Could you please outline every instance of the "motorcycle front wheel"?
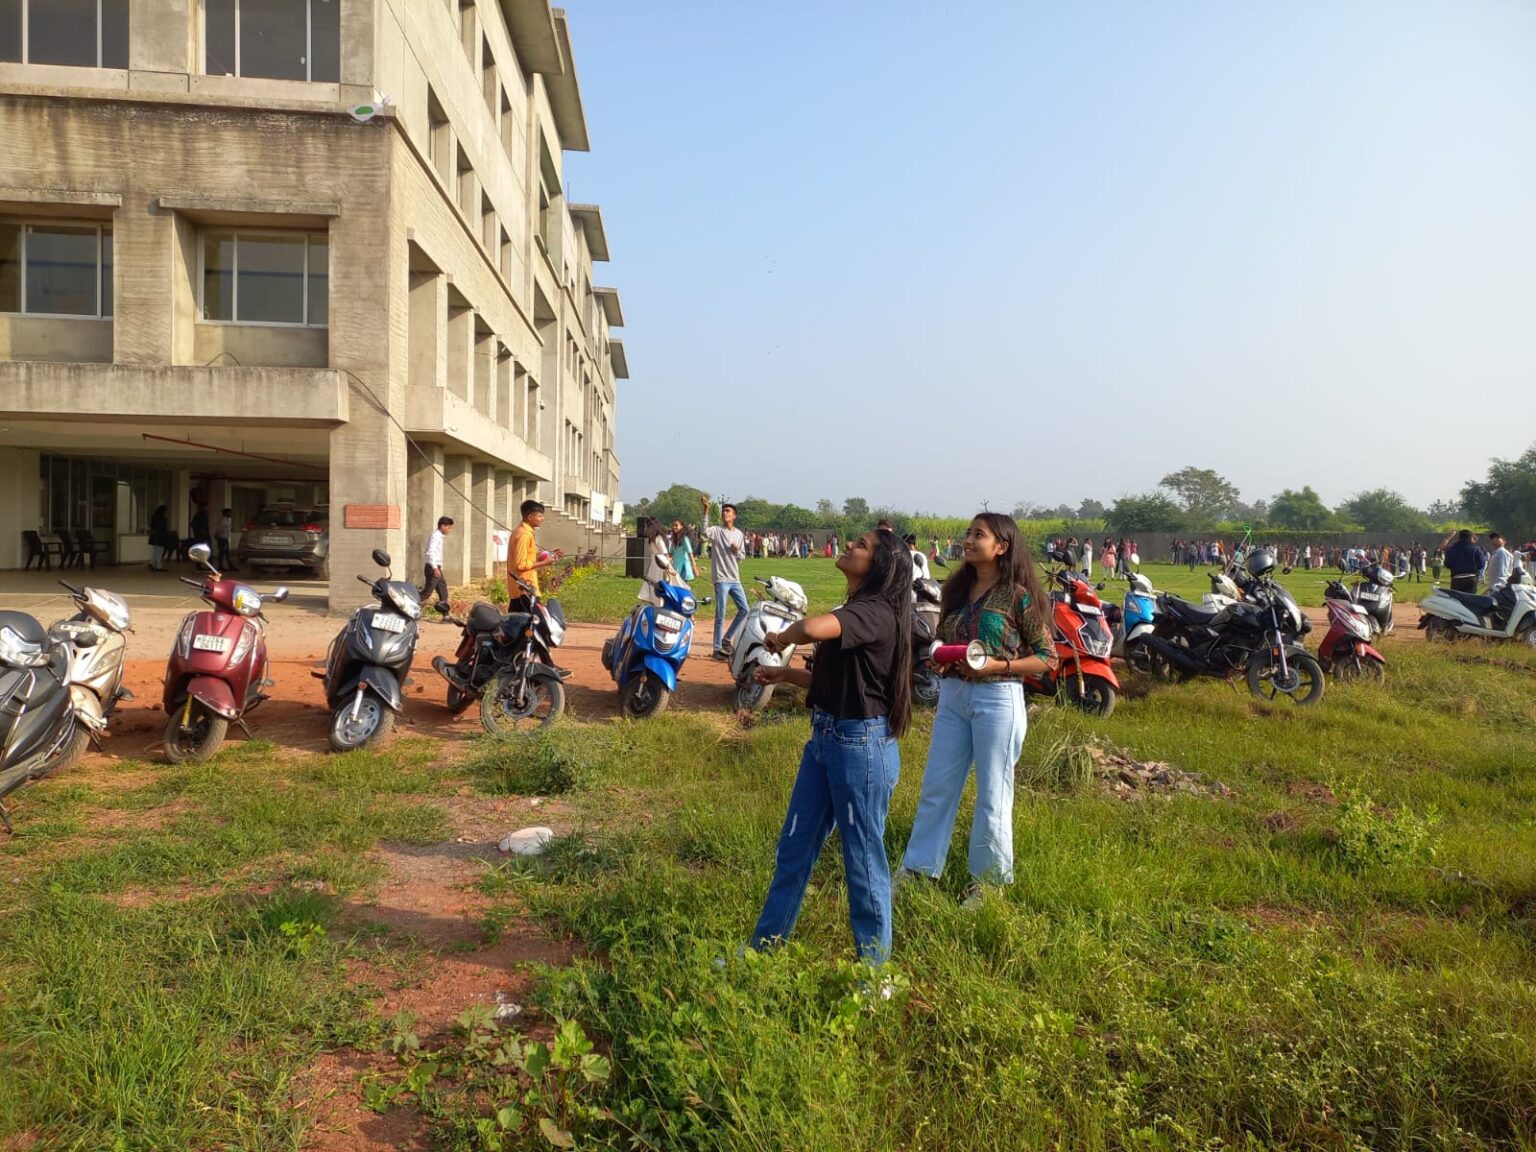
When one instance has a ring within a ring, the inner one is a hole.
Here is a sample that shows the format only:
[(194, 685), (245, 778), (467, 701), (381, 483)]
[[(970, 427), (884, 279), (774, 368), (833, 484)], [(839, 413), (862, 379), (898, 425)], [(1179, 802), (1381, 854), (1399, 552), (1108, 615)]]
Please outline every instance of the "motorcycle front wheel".
[(749, 677), (744, 682), (737, 685), (735, 691), (735, 707), (737, 711), (757, 712), (766, 708), (771, 700), (775, 686), (757, 683)]
[(56, 760), (52, 762), (48, 768), (49, 772), (72, 766), (88, 751), (91, 743), (91, 732), (84, 725), (77, 722), (72, 733)]
[(563, 713), (565, 706), (564, 686), (559, 680), (545, 678), (530, 678), (524, 684), (515, 672), (499, 672), (491, 678), (480, 698), (480, 715), (482, 726), (490, 734), (530, 731), (550, 725)]
[(1320, 665), (1310, 654), (1288, 655), (1284, 673), (1269, 651), (1255, 653), (1247, 665), (1246, 678), (1250, 693), (1259, 700), (1272, 701), (1283, 695), (1298, 706), (1309, 705), (1321, 699), (1325, 688), (1325, 677)]
[(1384, 681), (1384, 667), (1381, 662), (1368, 658), (1363, 658), (1352, 654), (1340, 657), (1333, 662), (1331, 673), (1338, 682), (1347, 682), (1356, 680), (1380, 683)]
[(176, 709), (169, 719), (164, 734), (164, 751), (170, 763), (201, 762), (211, 758), (218, 750), (227, 735), (228, 721), (194, 701), (186, 722), (183, 726), (184, 707)]
[(361, 701), (356, 702), (357, 717), (353, 718), (354, 700), (343, 701), (335, 710), (329, 732), (329, 744), (333, 751), (344, 752), (375, 745), (383, 741), (393, 728), (395, 715), (377, 696), (365, 693)]
[(1077, 676), (1068, 674), (1063, 680), (1062, 687), (1067, 700), (1074, 707), (1089, 715), (1106, 718), (1113, 712), (1117, 701), (1117, 692), (1107, 679), (1093, 675), (1083, 675), (1080, 685)]
[(1456, 624), (1441, 617), (1431, 616), (1425, 625), (1425, 640), (1430, 641), (1443, 641), (1447, 643), (1455, 643), (1460, 637), (1460, 632)]
[(922, 707), (936, 707), (939, 699), (941, 681), (936, 671), (930, 665), (914, 669), (912, 685), (912, 703)]
[(641, 672), (626, 683), (620, 694), (619, 702), (621, 713), (631, 719), (643, 719), (661, 714), (667, 707), (671, 694), (669, 689), (652, 676)]

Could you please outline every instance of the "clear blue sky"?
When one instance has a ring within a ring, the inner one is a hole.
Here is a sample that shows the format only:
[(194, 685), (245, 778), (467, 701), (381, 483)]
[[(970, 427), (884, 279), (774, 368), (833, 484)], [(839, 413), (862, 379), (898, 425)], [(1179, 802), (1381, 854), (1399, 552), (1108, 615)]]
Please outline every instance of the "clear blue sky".
[(622, 291), (632, 380), (620, 383), (618, 450), (628, 502), (673, 482), (809, 505), (822, 496), (955, 514), (1027, 500), (1051, 506), (1146, 489), (1187, 463), (1220, 470), (1251, 500), (1310, 482), (1330, 505), (1365, 487), (1392, 486), (1421, 506), (1484, 474), (1489, 455), (1516, 456), (1536, 438), (1536, 7), (1532, 0), (1012, 3), (567, 0), (594, 152), (566, 155), (572, 199), (602, 204), (614, 260), (598, 276)]

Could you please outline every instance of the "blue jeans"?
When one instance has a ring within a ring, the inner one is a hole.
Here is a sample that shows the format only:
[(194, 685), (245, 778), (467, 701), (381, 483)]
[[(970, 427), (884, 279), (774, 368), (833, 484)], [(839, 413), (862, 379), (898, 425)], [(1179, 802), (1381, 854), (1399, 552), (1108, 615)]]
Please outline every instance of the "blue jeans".
[(936, 878), (943, 872), (964, 785), (974, 763), (977, 779), (977, 797), (970, 837), (968, 866), (972, 877), (990, 882), (1013, 883), (1013, 809), (1014, 769), (1026, 736), (1027, 714), (1020, 682), (976, 682), (946, 677), (942, 682), (914, 825), (902, 864), (905, 869)]
[(727, 597), (735, 605), (737, 610), (725, 638), (729, 640), (733, 638), (743, 615), (748, 611), (748, 603), (742, 584), (738, 582), (714, 583), (716, 615), (714, 619), (713, 650), (719, 653), (722, 649), (722, 633)]
[(838, 720), (819, 710), (813, 714), (811, 738), (805, 747), (777, 847), (775, 873), (751, 942), (758, 950), (789, 937), (795, 925), (812, 868), (834, 827), (840, 832), (852, 933), (861, 958), (874, 965), (887, 960), (891, 947), (891, 878), (884, 843), (884, 830), (889, 803), (900, 773), (899, 747), (884, 718)]

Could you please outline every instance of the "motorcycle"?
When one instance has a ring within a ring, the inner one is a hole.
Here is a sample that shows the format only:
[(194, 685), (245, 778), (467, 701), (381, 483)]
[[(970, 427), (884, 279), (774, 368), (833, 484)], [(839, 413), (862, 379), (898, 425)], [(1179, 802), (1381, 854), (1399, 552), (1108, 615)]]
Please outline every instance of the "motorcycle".
[(1151, 672), (1153, 668), (1152, 652), (1145, 641), (1154, 632), (1158, 594), (1148, 578), (1139, 572), (1133, 572), (1129, 578), (1129, 584), (1118, 619), (1115, 623), (1112, 655), (1125, 661), (1128, 667), (1141, 672)]
[(700, 604), (688, 588), (657, 581), (651, 584), (662, 605), (640, 604), (628, 615), (617, 634), (604, 642), (600, 659), (618, 687), (621, 713), (630, 718), (641, 719), (663, 713), (676, 687), (678, 675), (691, 647), (694, 613)]
[(54, 622), (48, 633), (49, 642), (66, 650), (69, 660), (69, 681), (78, 723), (69, 754), (71, 761), (82, 755), (93, 741), (97, 744), (119, 702), (133, 699), (133, 694), (123, 686), (126, 633), (132, 630), (130, 610), (122, 597), (109, 591), (91, 587), (78, 587), (60, 580), (79, 610), (74, 616)]
[(343, 752), (379, 743), (390, 733), (396, 715), (403, 711), (402, 687), (409, 673), (417, 642), (421, 607), (419, 592), (412, 583), (391, 580), (389, 554), (376, 548), (370, 558), (386, 571), (383, 577), (371, 580), (361, 574), (356, 579), (369, 586), (378, 603), (359, 607), (330, 644), (324, 671), (313, 674), (323, 679), (327, 706), (333, 712), (328, 741), (334, 751)]
[(766, 636), (783, 630), (804, 617), (808, 601), (802, 585), (776, 577), (765, 579), (757, 576), (756, 582), (764, 586), (756, 602), (738, 625), (730, 659), (735, 688), (735, 706), (738, 711), (758, 711), (767, 707), (775, 686), (757, 683), (754, 674), (759, 667), (778, 667), (788, 664), (795, 650), (792, 645), (779, 654), (771, 653), (763, 643)]
[(265, 597), (247, 584), (227, 579), (210, 563), (211, 549), (202, 543), (190, 548), (188, 557), (208, 570), (203, 581), (180, 576), (181, 583), (197, 588), (209, 608), (189, 613), (184, 619), (168, 661), (162, 704), (168, 716), (164, 737), (164, 750), (171, 763), (206, 760), (219, 749), (232, 722), (250, 737), (244, 716), (267, 699), (264, 689), (271, 686), (265, 639), (267, 621), (262, 612), (266, 599), (281, 603), (289, 596), (286, 586)]
[(1475, 636), (1489, 639), (1516, 640), (1536, 648), (1536, 587), (1524, 569), (1517, 568), (1504, 586), (1494, 596), (1485, 596), (1437, 586), (1420, 603), (1421, 616), (1418, 627), (1426, 631), (1426, 639), (1454, 641), (1463, 636)]
[[(47, 633), (33, 617), (17, 611), (0, 611), (0, 800), (23, 785), (73, 763), (81, 746), (76, 739), (79, 726), (69, 682), (69, 653), (63, 646), (49, 643)], [(8, 812), (0, 802), (0, 823), (8, 833), (13, 830)]]
[(1161, 595), (1154, 633), (1147, 640), (1160, 671), (1169, 678), (1244, 676), (1254, 697), (1269, 701), (1282, 694), (1298, 705), (1312, 704), (1322, 697), (1326, 683), (1322, 668), (1299, 640), (1310, 630), (1310, 623), (1289, 591), (1270, 577), (1275, 566), (1273, 554), (1262, 548), (1248, 555), (1243, 599), (1217, 608), (1202, 607), (1168, 594)]
[(491, 603), (479, 602), (472, 607), (466, 619), (446, 618), (463, 632), (452, 664), (440, 655), (432, 660), (432, 668), (448, 682), (447, 707), (458, 716), (478, 699), (482, 727), (491, 734), (546, 727), (562, 716), (565, 708), (564, 682), (571, 673), (556, 666), (551, 653), (563, 642), (567, 623), (558, 600), (542, 600), (535, 587), (513, 576), (522, 593), (517, 610), (504, 614)]
[(1058, 667), (1038, 676), (1022, 678), (1026, 694), (1049, 696), (1064, 695), (1070, 704), (1089, 714), (1107, 718), (1115, 707), (1120, 684), (1110, 664), (1113, 640), (1101, 600), (1086, 579), (1070, 567), (1070, 559), (1065, 552), (1051, 556), (1064, 566), (1050, 576), (1058, 587), (1051, 592), (1053, 639)]
[(914, 583), (912, 654), (912, 700), (915, 705), (934, 708), (938, 702), (941, 681), (933, 654), (938, 645), (937, 634), (941, 616), (941, 588), (937, 581), (930, 578), (918, 578)]
[(1324, 672), (1342, 681), (1359, 678), (1384, 679), (1385, 659), (1370, 643), (1378, 626), (1365, 606), (1355, 602), (1340, 581), (1330, 579), (1326, 584), (1324, 597), (1329, 615), (1329, 630), (1319, 646), (1318, 661)]

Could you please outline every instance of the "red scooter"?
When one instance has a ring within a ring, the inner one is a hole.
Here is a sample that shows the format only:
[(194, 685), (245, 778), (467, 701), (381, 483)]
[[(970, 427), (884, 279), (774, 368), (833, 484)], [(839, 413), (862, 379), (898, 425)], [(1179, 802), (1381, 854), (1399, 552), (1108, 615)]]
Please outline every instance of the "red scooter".
[(1055, 696), (1060, 693), (1074, 706), (1091, 715), (1107, 718), (1115, 707), (1120, 686), (1110, 662), (1114, 636), (1105, 615), (1105, 607), (1093, 587), (1078, 573), (1072, 570), (1071, 559), (1054, 552), (1050, 557), (1064, 565), (1050, 577), (1057, 588), (1051, 592), (1054, 646), (1059, 665), (1054, 672), (1023, 679), (1025, 690), (1030, 694)]
[(1356, 602), (1350, 591), (1338, 579), (1326, 582), (1325, 601), (1329, 615), (1329, 630), (1321, 642), (1318, 652), (1318, 662), (1324, 671), (1339, 680), (1362, 679), (1384, 680), (1386, 662), (1382, 654), (1369, 643), (1374, 630), (1372, 613), (1363, 605)]
[[(210, 563), (210, 548), (199, 543), (189, 550), (190, 558), (206, 567), (209, 575), (202, 581), (181, 577), (182, 582), (197, 588), (212, 610), (200, 610), (186, 615), (169, 659), (164, 684), (163, 705), (168, 717), (164, 740), (165, 755), (172, 763), (207, 760), (218, 750), (232, 721), (250, 737), (243, 715), (267, 698), (263, 690), (269, 685), (262, 596), (246, 584), (224, 578)], [(288, 589), (280, 587), (269, 598), (279, 603), (288, 597)]]

